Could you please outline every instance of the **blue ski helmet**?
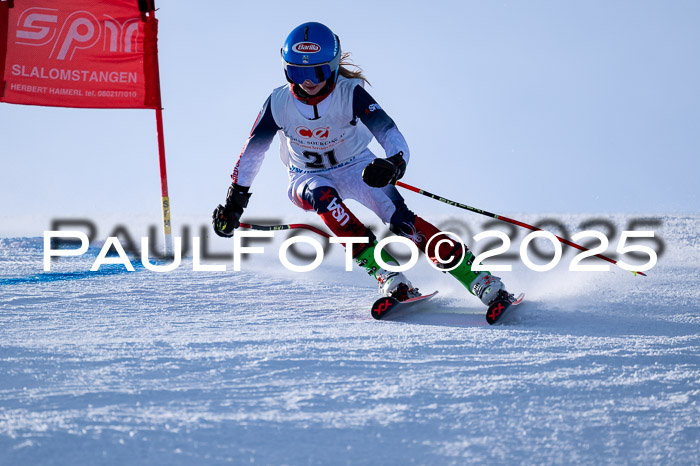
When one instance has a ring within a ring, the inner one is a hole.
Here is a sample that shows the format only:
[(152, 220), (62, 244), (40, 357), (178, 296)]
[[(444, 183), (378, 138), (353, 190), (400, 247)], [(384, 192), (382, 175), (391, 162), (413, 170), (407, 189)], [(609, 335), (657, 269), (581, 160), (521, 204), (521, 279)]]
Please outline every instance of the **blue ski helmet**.
[(315, 22), (307, 22), (295, 28), (287, 37), (282, 48), (281, 53), (287, 80), (291, 83), (301, 84), (308, 79), (316, 84), (333, 77), (333, 81), (337, 76), (341, 55), (340, 39), (325, 25)]

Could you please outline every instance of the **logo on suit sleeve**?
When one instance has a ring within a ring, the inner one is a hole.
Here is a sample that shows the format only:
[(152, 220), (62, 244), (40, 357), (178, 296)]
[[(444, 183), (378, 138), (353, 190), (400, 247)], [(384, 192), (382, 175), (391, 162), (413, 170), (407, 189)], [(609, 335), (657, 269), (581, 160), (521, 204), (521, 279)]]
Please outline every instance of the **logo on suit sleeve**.
[(381, 108), (379, 104), (375, 103), (372, 104), (371, 103), (365, 111), (366, 114), (368, 114), (377, 110), (381, 110)]

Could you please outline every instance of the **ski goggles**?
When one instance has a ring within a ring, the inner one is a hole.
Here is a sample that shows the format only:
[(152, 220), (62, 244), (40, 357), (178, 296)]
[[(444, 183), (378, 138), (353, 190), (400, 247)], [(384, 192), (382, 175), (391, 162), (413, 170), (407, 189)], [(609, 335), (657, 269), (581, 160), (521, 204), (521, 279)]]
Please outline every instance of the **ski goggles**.
[(301, 84), (308, 80), (316, 84), (328, 80), (331, 76), (333, 71), (331, 67), (330, 63), (323, 63), (325, 64), (304, 66), (286, 64), (285, 68), (285, 72), (288, 80), (297, 84)]
[(285, 72), (288, 81), (298, 84), (301, 84), (308, 80), (315, 84), (328, 80), (338, 68), (340, 61), (340, 53), (338, 53), (332, 61), (318, 64), (302, 65), (291, 64), (283, 60)]

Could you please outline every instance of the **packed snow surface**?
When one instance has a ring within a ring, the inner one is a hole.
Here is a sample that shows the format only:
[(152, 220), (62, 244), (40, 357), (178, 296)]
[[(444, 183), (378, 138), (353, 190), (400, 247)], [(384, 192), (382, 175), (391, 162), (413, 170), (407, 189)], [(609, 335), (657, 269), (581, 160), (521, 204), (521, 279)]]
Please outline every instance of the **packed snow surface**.
[[(342, 250), (328, 255), (317, 270), (300, 274), (283, 269), (277, 257), (277, 242), (266, 244), (266, 254), (249, 256), (238, 273), (227, 259), (212, 262), (228, 266), (226, 272), (194, 272), (192, 256), (170, 273), (151, 272), (135, 261), (135, 273), (114, 264), (89, 272), (100, 248), (96, 244), (82, 257), (55, 260), (51, 272), (43, 272), (42, 238), (0, 238), (0, 465), (104, 464), (482, 464), (696, 464), (700, 463), (700, 216), (664, 216), (655, 232), (666, 245), (657, 265), (642, 278), (613, 266), (610, 272), (568, 272), (568, 264), (575, 254), (566, 251), (560, 266), (549, 272), (535, 272), (513, 259), (513, 272), (499, 273), (511, 292), (526, 292), (526, 299), (500, 326), (490, 327), (484, 321), (484, 306), (451, 278), (421, 263), (406, 274), (424, 291), (440, 290), (440, 294), (423, 307), (383, 322), (372, 320), (368, 308), (377, 297), (375, 284), (359, 270), (345, 272)], [(616, 219), (622, 230), (627, 219)]]

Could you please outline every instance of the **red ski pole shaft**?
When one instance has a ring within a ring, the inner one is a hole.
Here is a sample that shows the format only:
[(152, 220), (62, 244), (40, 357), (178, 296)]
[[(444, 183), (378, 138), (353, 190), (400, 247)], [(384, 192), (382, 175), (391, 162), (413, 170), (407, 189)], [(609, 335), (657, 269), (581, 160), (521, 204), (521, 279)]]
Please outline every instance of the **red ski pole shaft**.
[[(450, 200), (445, 198), (413, 186), (407, 184), (400, 181), (396, 181), (395, 185), (414, 192), (450, 205), (509, 223), (534, 231), (545, 231), (545, 230), (511, 218), (493, 213)], [(571, 241), (554, 235), (560, 242), (564, 244), (582, 251), (588, 251), (590, 250)], [(601, 254), (595, 254), (594, 256), (616, 265), (617, 261)], [(635, 274), (647, 275), (641, 272), (632, 272)]]

